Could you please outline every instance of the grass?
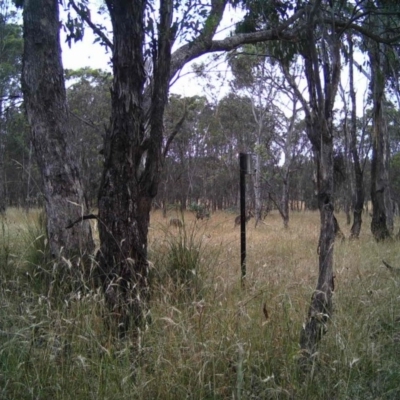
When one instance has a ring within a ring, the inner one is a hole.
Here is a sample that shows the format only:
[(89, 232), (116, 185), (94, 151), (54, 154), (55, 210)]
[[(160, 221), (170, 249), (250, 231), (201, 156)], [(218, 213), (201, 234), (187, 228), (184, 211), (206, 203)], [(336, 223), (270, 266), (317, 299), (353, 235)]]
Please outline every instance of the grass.
[[(149, 241), (149, 253), (154, 266), (152, 274), (152, 321), (147, 330), (141, 332), (135, 346), (129, 336), (121, 341), (114, 340), (103, 321), (107, 316), (102, 293), (90, 290), (61, 294), (55, 299), (46, 292), (47, 284), (39, 284), (43, 276), (33, 271), (52, 271), (41, 256), (46, 251), (36, 213), (25, 214), (11, 209), (3, 221), (0, 241), (0, 399), (317, 399), (400, 399), (400, 309), (399, 292), (400, 278), (383, 266), (381, 259), (400, 268), (400, 258), (397, 242), (375, 243), (369, 230), (369, 219), (365, 217), (360, 240), (335, 244), (335, 275), (334, 316), (316, 354), (312, 372), (306, 377), (298, 371), (299, 335), (318, 278), (317, 249), (319, 226), (319, 213), (292, 213), (289, 229), (285, 230), (278, 214), (272, 213), (255, 230), (254, 223), (249, 222), (247, 236), (247, 269), (246, 290), (240, 288), (239, 228), (234, 228), (234, 215), (227, 213), (216, 213), (207, 221), (195, 221), (194, 214), (184, 214), (184, 228), (170, 227), (160, 211), (152, 214)], [(338, 214), (340, 224), (347, 237), (349, 232), (344, 216)]]

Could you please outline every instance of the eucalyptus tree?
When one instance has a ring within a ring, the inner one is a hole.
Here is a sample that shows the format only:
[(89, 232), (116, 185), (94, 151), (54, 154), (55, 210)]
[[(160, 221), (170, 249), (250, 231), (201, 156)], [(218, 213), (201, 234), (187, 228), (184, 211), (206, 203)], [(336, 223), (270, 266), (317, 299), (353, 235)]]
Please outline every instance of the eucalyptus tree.
[[(319, 275), (317, 287), (313, 294), (307, 320), (301, 333), (300, 343), (302, 350), (310, 355), (314, 353), (316, 345), (325, 329), (328, 320), (332, 312), (333, 270), (333, 251), (335, 235), (335, 223), (333, 199), (333, 108), (338, 85), (340, 78), (340, 32), (335, 23), (332, 12), (330, 19), (330, 6), (325, 4), (321, 1), (315, 1), (305, 5), (307, 11), (304, 17), (306, 24), (297, 44), (287, 44), (279, 43), (271, 48), (271, 54), (279, 59), (285, 76), (295, 93), (302, 106), (305, 116), (307, 135), (312, 145), (316, 166), (316, 189), (318, 193), (318, 204), (320, 212), (319, 269)], [(254, 9), (248, 15), (249, 21), (258, 19), (259, 23), (273, 26), (281, 16), (292, 5), (290, 2), (280, 3), (281, 7), (271, 13), (271, 4), (263, 4), (254, 0)], [(301, 55), (307, 85), (308, 97), (304, 96), (290, 70), (290, 65), (296, 60), (297, 54)]]
[[(305, 332), (318, 338), (321, 324), (331, 312), (333, 232), (333, 219), (331, 196), (331, 184), (330, 107), (334, 94), (335, 79), (325, 87), (327, 93), (323, 93), (317, 71), (319, 62), (314, 45), (322, 34), (324, 44), (321, 48), (323, 72), (328, 73), (331, 66), (337, 75), (336, 42), (339, 35), (337, 30), (355, 26), (358, 19), (347, 20), (320, 0), (309, 2), (263, 2), (269, 6), (270, 24), (254, 28), (251, 32), (234, 34), (220, 40), (214, 39), (228, 2), (224, 0), (181, 2), (162, 0), (158, 3), (142, 0), (106, 0), (105, 8), (111, 20), (113, 40), (109, 39), (102, 27), (91, 22), (88, 0), (77, 2), (70, 0), (70, 5), (112, 51), (113, 77), (110, 124), (104, 136), (104, 164), (98, 199), (100, 244), (97, 260), (99, 273), (108, 303), (115, 311), (122, 332), (126, 331), (130, 317), (136, 325), (143, 321), (148, 309), (149, 294), (147, 241), (151, 203), (157, 193), (163, 161), (163, 119), (171, 79), (189, 62), (207, 53), (232, 50), (245, 44), (273, 40), (292, 43), (310, 41), (311, 45), (302, 50), (311, 56), (312, 62), (305, 59), (307, 76), (312, 84), (309, 89), (312, 114), (308, 115), (309, 136), (320, 155), (319, 180), (321, 214), (320, 277)], [(35, 51), (38, 59), (46, 58), (41, 51), (49, 38), (53, 41), (52, 51), (47, 53), (48, 60), (59, 59), (60, 52), (56, 30), (59, 26), (56, 0), (29, 0), (24, 5), (24, 25), (25, 48), (28, 53)], [(48, 94), (63, 94), (61, 74), (56, 68), (48, 69), (45, 64), (41, 69), (46, 77), (34, 75), (38, 68), (25, 69), (32, 72), (24, 78), (32, 77), (30, 88), (38, 88), (32, 84), (48, 78), (54, 80), (50, 93), (41, 93), (36, 103), (41, 104), (30, 116), (31, 123), (39, 116)], [(73, 162), (68, 170), (63, 167), (61, 175), (69, 179), (68, 188), (76, 187), (70, 177), (79, 177)], [(54, 133), (48, 130), (44, 143), (52, 143), (54, 151), (49, 156), (49, 164), (60, 149), (58, 143), (53, 141)], [(71, 30), (70, 39), (82, 37), (82, 24), (67, 23)], [(49, 196), (47, 201), (56, 204), (61, 215), (70, 203), (61, 203)], [(31, 29), (31, 24), (39, 19), (38, 13), (47, 23)], [(66, 105), (61, 100), (56, 115), (65, 115)], [(42, 125), (48, 127), (53, 119), (45, 118)], [(46, 37), (39, 29), (50, 29)], [(73, 203), (83, 205), (79, 199)], [(43, 166), (48, 162), (42, 157)]]
[(306, 324), (302, 330), (300, 342), (302, 349), (313, 355), (317, 343), (326, 329), (326, 324), (332, 313), (332, 294), (334, 289), (333, 276), (333, 253), (335, 237), (335, 226), (333, 189), (333, 176), (334, 172), (333, 157), (333, 108), (340, 78), (341, 61), (340, 56), (340, 32), (335, 25), (334, 20), (323, 23), (324, 15), (320, 2), (315, 2), (310, 9), (306, 18), (310, 19), (304, 34), (300, 50), (304, 65), (308, 92), (308, 99), (306, 100), (293, 80), (286, 65), (284, 65), (286, 76), (292, 83), (305, 112), (307, 135), (312, 145), (316, 164), (316, 185), (321, 222), (319, 244), (319, 276), (316, 290), (313, 294)]
[[(374, 236), (377, 241), (383, 240), (390, 237), (393, 231), (393, 217), (389, 181), (389, 161), (390, 155), (389, 140), (386, 122), (383, 112), (384, 105), (385, 89), (389, 73), (388, 60), (388, 55), (389, 47), (381, 43), (366, 39), (366, 45), (368, 53), (371, 79), (370, 86), (373, 110), (372, 150), (371, 169), (371, 187), (372, 213), (371, 230)], [(381, 14), (381, 10), (386, 4), (379, 1), (367, 1), (364, 8), (373, 10), (374, 12), (370, 14), (365, 23), (370, 30), (384, 35), (388, 26), (386, 18)]]
[[(362, 215), (364, 204), (364, 200), (365, 196), (364, 191), (364, 184), (363, 180), (364, 172), (363, 166), (360, 159), (360, 155), (358, 150), (357, 129), (357, 111), (356, 92), (354, 82), (354, 36), (348, 31), (347, 38), (347, 42), (348, 52), (347, 52), (349, 76), (349, 86), (350, 108), (348, 111), (350, 114), (350, 125), (348, 129), (349, 139), (349, 150), (352, 158), (354, 173), (354, 184), (353, 215), (353, 223), (351, 229), (351, 239), (358, 239), (360, 234), (362, 223)], [(347, 102), (344, 100), (346, 112), (347, 110)], [(363, 140), (361, 136), (361, 144)], [(345, 117), (347, 120), (347, 115)]]
[(71, 146), (74, 137), (70, 125), (70, 116), (67, 103), (59, 35), (60, 24), (58, 2), (53, 0), (34, 0), (23, 2), (18, 1), (17, 5), (23, 5), (23, 22), (24, 44), (22, 80), (22, 87), (27, 115), (31, 130), (31, 139), (43, 183), (43, 192), (47, 221), (47, 231), (51, 256), (58, 260), (69, 259), (74, 265), (78, 264), (81, 257), (90, 255), (94, 249), (89, 221), (83, 221), (68, 230), (64, 228), (87, 213), (87, 206), (81, 181), (79, 162)]
[[(334, 216), (334, 148), (333, 144), (334, 134), (334, 121), (333, 108), (340, 79), (341, 67), (340, 47), (343, 34), (348, 30), (355, 30), (377, 42), (385, 41), (388, 43), (397, 40), (395, 34), (391, 37), (385, 37), (365, 28), (363, 24), (366, 17), (372, 10), (365, 11), (360, 9), (360, 4), (351, 2), (328, 2), (317, 0), (300, 4), (296, 2), (296, 8), (303, 6), (306, 11), (304, 16), (305, 26), (296, 43), (281, 41), (271, 49), (276, 57), (280, 59), (286, 76), (296, 93), (305, 113), (307, 135), (312, 145), (316, 164), (316, 187), (321, 220), (319, 246), (319, 276), (316, 290), (313, 294), (307, 320), (301, 334), (300, 344), (305, 353), (313, 354), (332, 314), (332, 294), (334, 289), (333, 272), (333, 253), (337, 222)], [(255, 0), (246, 4), (252, 5), (253, 9), (249, 11), (247, 21), (252, 29), (258, 25), (276, 26), (289, 9), (294, 10), (293, 2), (281, 2), (273, 9), (269, 2), (264, 3)], [(307, 85), (307, 97), (302, 95), (289, 70), (289, 64), (295, 60), (296, 55), (300, 55), (304, 66)]]
[[(107, 300), (111, 307), (119, 310), (121, 331), (126, 331), (131, 316), (135, 324), (139, 324), (147, 313), (147, 301), (149, 293), (148, 276), (147, 241), (151, 204), (157, 193), (163, 161), (163, 119), (171, 79), (190, 61), (206, 53), (231, 50), (242, 44), (282, 38), (295, 38), (300, 27), (299, 18), (304, 14), (304, 10), (299, 10), (277, 27), (256, 33), (229, 36), (221, 40), (213, 39), (228, 4), (228, 0), (212, 0), (208, 2), (175, 2), (171, 0), (162, 0), (157, 6), (150, 1), (106, 0), (106, 9), (112, 23), (113, 39), (108, 39), (105, 32), (90, 20), (90, 11), (87, 1), (76, 2), (72, 0), (69, 3), (86, 23), (98, 34), (101, 41), (111, 49), (113, 68), (112, 107), (110, 125), (104, 137), (104, 165), (98, 200), (99, 216), (100, 249), (98, 253), (98, 268)], [(70, 24), (72, 31), (70, 37), (80, 38), (82, 32), (82, 24), (75, 28)], [(174, 42), (179, 47), (172, 53)], [(177, 44), (180, 37), (181, 45)]]

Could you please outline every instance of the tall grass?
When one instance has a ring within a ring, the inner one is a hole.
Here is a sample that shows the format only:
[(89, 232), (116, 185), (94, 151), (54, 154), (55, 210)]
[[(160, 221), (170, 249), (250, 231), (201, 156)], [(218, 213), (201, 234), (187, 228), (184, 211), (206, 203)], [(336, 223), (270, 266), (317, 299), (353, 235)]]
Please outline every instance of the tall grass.
[(210, 282), (213, 278), (213, 269), (218, 262), (220, 248), (207, 245), (207, 224), (194, 220), (186, 220), (183, 213), (180, 218), (182, 225), (177, 227), (158, 223), (154, 224), (153, 232), (157, 230), (157, 240), (154, 240), (150, 247), (150, 258), (157, 268), (153, 268), (153, 273), (151, 278), (153, 287), (167, 295), (170, 302), (174, 303), (195, 301), (203, 298)]
[[(149, 243), (149, 253), (153, 264), (151, 308), (153, 317), (148, 329), (139, 333), (138, 343), (129, 338), (116, 342), (103, 322), (108, 313), (101, 293), (93, 290), (48, 294), (45, 273), (39, 274), (42, 266), (47, 272), (44, 242), (40, 245), (41, 232), (35, 216), (11, 210), (3, 221), (0, 247), (0, 398), (11, 399), (242, 399), (400, 399), (400, 308), (399, 293), (400, 277), (382, 264), (382, 258), (395, 267), (400, 267), (397, 242), (376, 244), (369, 232), (368, 219), (364, 222), (362, 236), (359, 241), (337, 243), (335, 247), (335, 278), (334, 315), (315, 355), (311, 373), (305, 377), (298, 371), (299, 335), (317, 279), (318, 271), (317, 247), (319, 227), (319, 214), (306, 212), (292, 214), (290, 228), (285, 230), (278, 214), (272, 213), (256, 230), (253, 224), (248, 225), (247, 286), (243, 291), (240, 284), (239, 228), (234, 229), (233, 216), (219, 212), (206, 222), (196, 222), (192, 214), (184, 214), (184, 228), (169, 227), (160, 212), (152, 215)], [(344, 216), (339, 215), (342, 230), (349, 235)]]

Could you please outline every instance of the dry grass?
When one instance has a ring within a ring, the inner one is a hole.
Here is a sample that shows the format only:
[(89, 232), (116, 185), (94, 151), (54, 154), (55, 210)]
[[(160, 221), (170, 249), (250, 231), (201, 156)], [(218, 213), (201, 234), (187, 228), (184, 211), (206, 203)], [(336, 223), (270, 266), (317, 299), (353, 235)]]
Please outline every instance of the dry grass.
[[(366, 399), (395, 399), (400, 397), (400, 317), (399, 288), (400, 278), (383, 266), (382, 259), (400, 268), (397, 242), (377, 244), (369, 232), (369, 219), (365, 220), (360, 241), (337, 243), (335, 250), (335, 310), (327, 335), (323, 338), (310, 376), (302, 376), (298, 369), (298, 340), (318, 273), (317, 246), (319, 226), (319, 213), (304, 212), (291, 214), (290, 229), (285, 230), (278, 214), (273, 213), (255, 229), (253, 220), (248, 223), (246, 289), (242, 291), (240, 283), (239, 227), (234, 228), (234, 215), (222, 212), (214, 214), (209, 221), (196, 221), (194, 214), (177, 215), (184, 220), (184, 228), (171, 227), (158, 211), (152, 215), (149, 242), (149, 253), (153, 264), (152, 322), (134, 345), (130, 340), (114, 341), (103, 322), (107, 315), (101, 293), (93, 292), (66, 294), (62, 302), (55, 302), (26, 279), (27, 240), (21, 240), (32, 222), (13, 210), (4, 225), (0, 290), (0, 398), (119, 399)], [(173, 273), (183, 262), (189, 273), (177, 280)], [(340, 228), (348, 235), (349, 228), (339, 213)]]

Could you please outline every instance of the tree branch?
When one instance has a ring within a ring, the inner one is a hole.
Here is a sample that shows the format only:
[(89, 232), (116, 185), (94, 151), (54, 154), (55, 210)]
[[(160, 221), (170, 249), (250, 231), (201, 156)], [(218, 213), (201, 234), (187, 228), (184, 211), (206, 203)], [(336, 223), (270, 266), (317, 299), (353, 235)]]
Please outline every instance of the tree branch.
[(81, 117), (75, 113), (71, 111), (70, 110), (70, 114), (75, 118), (83, 123), (101, 134), (102, 134), (99, 129), (93, 122), (88, 120)]
[[(384, 44), (391, 45), (398, 43), (400, 40), (400, 34), (394, 36), (390, 38), (385, 38), (379, 35), (374, 34), (372, 30), (368, 29), (356, 24), (341, 20), (335, 20), (334, 22), (335, 26), (344, 30), (352, 29), (360, 33), (364, 36), (376, 42)], [(325, 19), (324, 22), (327, 23), (332, 24), (332, 19)]]
[(290, 32), (285, 32), (304, 15), (305, 11), (302, 8), (286, 21), (276, 28), (250, 33), (239, 34), (220, 40), (213, 40), (207, 41), (202, 35), (193, 42), (184, 45), (174, 52), (172, 56), (171, 69), (171, 80), (179, 70), (187, 63), (205, 54), (215, 52), (232, 50), (242, 45), (256, 43), (263, 41), (277, 40), (298, 41), (298, 29), (294, 29)]
[(302, 105), (302, 107), (306, 115), (306, 116), (310, 117), (311, 115), (311, 111), (307, 102), (300, 90), (293, 77), (290, 73), (288, 66), (283, 63), (281, 63), (281, 69), (284, 75), (290, 86), (293, 90), (295, 95), (298, 99)]
[(86, 22), (89, 27), (91, 28), (95, 35), (96, 35), (101, 38), (106, 46), (107, 47), (112, 51), (113, 49), (113, 44), (100, 28), (93, 23), (90, 18), (89, 13), (84, 12), (82, 9), (77, 6), (74, 0), (69, 0), (69, 3), (82, 20)]
[(176, 135), (178, 134), (187, 116), (188, 110), (187, 112), (187, 108), (186, 107), (184, 113), (181, 118), (177, 123), (168, 138), (164, 149), (163, 156), (165, 158), (169, 150), (171, 144)]

